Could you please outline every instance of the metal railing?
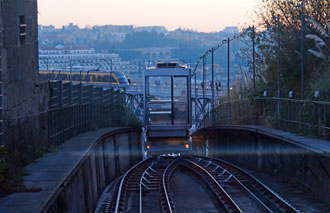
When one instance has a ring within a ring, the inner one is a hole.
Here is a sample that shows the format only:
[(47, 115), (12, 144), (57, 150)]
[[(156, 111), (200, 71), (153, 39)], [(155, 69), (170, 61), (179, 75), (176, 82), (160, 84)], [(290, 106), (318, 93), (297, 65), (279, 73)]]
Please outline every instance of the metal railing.
[(4, 136), (6, 144), (16, 146), (19, 150), (21, 146), (31, 146), (33, 150), (41, 146), (56, 145), (60, 144), (69, 139), (81, 133), (107, 127), (124, 126), (139, 126), (139, 120), (140, 114), (143, 109), (137, 110), (140, 105), (138, 95), (128, 94), (119, 90), (116, 91), (112, 89), (105, 90), (101, 88), (92, 87), (92, 86), (75, 85), (71, 83), (64, 83), (59, 80), (54, 82), (49, 82), (49, 102), (47, 111), (26, 117), (4, 120)]
[(330, 102), (307, 100), (300, 100), (283, 98), (267, 97), (257, 98), (250, 100), (239, 100), (220, 104), (213, 109), (205, 113), (200, 121), (196, 123), (197, 128), (202, 128), (223, 125), (259, 125), (283, 130), (308, 136), (326, 139), (330, 139)]
[(316, 136), (320, 138), (330, 139), (330, 102), (319, 101), (305, 100), (300, 100), (280, 98), (257, 98), (256, 103), (260, 112), (260, 114), (267, 118), (267, 121), (277, 128), (282, 129), (287, 131), (301, 133), (307, 135)]

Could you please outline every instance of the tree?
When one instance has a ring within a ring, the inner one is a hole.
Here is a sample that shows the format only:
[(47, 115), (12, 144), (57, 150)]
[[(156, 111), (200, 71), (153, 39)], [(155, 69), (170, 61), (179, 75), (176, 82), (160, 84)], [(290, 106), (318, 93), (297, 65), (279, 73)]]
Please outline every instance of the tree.
[[(305, 6), (302, 10), (301, 4), (301, 0), (264, 0), (260, 9), (257, 14), (260, 20), (259, 25), (260, 32), (257, 35), (257, 51), (261, 56), (264, 65), (259, 67), (259, 72), (262, 78), (266, 83), (267, 90), (276, 91), (278, 87), (277, 81), (279, 81), (282, 94), (286, 94), (290, 90), (295, 90), (299, 95), (300, 87), (300, 81), (301, 73), (300, 66), (302, 55), (306, 55), (305, 64), (304, 82), (309, 90), (311, 87), (311, 82), (322, 73), (326, 71), (324, 67), (324, 55), (328, 54), (328, 38), (324, 32), (327, 32), (329, 23), (328, 24), (329, 17), (330, 5), (329, 1), (317, 0), (304, 0)], [(307, 35), (304, 39), (305, 49), (301, 53), (300, 46), (302, 26), (302, 19), (306, 24), (303, 34)], [(320, 57), (315, 57), (317, 55)]]

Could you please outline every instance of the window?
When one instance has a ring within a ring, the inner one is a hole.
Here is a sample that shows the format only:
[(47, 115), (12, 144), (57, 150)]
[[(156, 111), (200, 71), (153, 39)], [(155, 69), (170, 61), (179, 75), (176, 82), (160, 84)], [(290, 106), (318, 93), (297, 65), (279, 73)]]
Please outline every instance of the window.
[(20, 44), (23, 45), (25, 44), (26, 36), (27, 35), (26, 30), (27, 27), (25, 17), (24, 15), (20, 16), (19, 17), (19, 36)]

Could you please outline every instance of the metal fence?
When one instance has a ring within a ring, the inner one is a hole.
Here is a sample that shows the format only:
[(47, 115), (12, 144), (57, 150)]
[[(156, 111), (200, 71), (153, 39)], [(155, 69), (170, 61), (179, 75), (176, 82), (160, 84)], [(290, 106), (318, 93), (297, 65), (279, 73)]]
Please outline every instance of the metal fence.
[(261, 115), (266, 118), (268, 122), (272, 124), (274, 127), (288, 131), (300, 133), (305, 135), (316, 136), (320, 138), (330, 139), (330, 102), (319, 101), (305, 100), (300, 100), (280, 98), (257, 98), (256, 102)]
[(10, 120), (5, 120), (5, 143), (17, 146), (26, 142), (30, 145), (50, 145), (57, 145), (63, 143), (64, 141), (81, 133), (106, 127), (131, 126), (138, 126), (140, 114), (143, 113), (143, 109), (137, 110), (141, 105), (139, 101), (141, 97), (137, 94), (128, 94), (123, 91), (110, 89), (104, 90), (104, 89), (91, 86), (84, 86), (80, 84), (75, 85), (69, 82), (64, 83), (60, 81), (51, 81), (49, 84), (49, 110), (33, 116)]
[(330, 138), (330, 102), (306, 100), (302, 100), (268, 97), (270, 98), (256, 98), (252, 100), (242, 100), (225, 103), (220, 104), (213, 109), (204, 114), (204, 117), (195, 125), (199, 128), (209, 127), (223, 125), (259, 125), (283, 130), (308, 136), (321, 138), (329, 140)]

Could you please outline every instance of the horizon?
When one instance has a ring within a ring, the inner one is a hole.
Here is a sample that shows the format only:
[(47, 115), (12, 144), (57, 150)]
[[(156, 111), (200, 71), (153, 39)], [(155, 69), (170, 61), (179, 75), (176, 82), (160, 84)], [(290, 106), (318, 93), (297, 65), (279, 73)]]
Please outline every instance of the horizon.
[(61, 29), (61, 28), (69, 26), (71, 24), (72, 24), (79, 27), (79, 29), (84, 29), (94, 27), (113, 26), (132, 26), (133, 28), (148, 27), (164, 27), (168, 32), (179, 30), (190, 31), (200, 33), (217, 33), (222, 31), (226, 29), (227, 28), (235, 27), (239, 30), (240, 30), (240, 26), (226, 26), (222, 28), (217, 31), (212, 31), (208, 32), (200, 31), (195, 29), (185, 28), (180, 27), (176, 28), (170, 29), (163, 25), (139, 25), (141, 26), (130, 24), (125, 25), (115, 24), (109, 24), (97, 25), (99, 24), (94, 25), (90, 25), (80, 26), (79, 24), (73, 23), (69, 23), (62, 25), (58, 26), (50, 24), (51, 25), (47, 25), (41, 24), (39, 22), (38, 26), (48, 27), (51, 26), (55, 27), (55, 29)]
[(259, 0), (237, 0), (228, 2), (224, 0), (169, 0), (165, 1), (145, 0), (141, 0), (137, 3), (130, 0), (94, 0), (93, 2), (86, 0), (80, 0), (78, 3), (73, 0), (44, 0), (39, 2), (39, 24), (48, 26), (52, 25), (58, 28), (72, 23), (82, 28), (89, 26), (118, 25), (132, 25), (137, 27), (152, 26), (163, 26), (170, 31), (177, 29), (187, 29), (199, 32), (203, 32), (207, 33), (220, 31), (226, 27), (235, 26), (239, 28), (252, 22), (252, 11), (257, 8)]

